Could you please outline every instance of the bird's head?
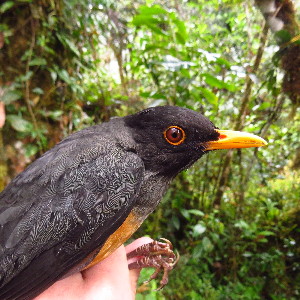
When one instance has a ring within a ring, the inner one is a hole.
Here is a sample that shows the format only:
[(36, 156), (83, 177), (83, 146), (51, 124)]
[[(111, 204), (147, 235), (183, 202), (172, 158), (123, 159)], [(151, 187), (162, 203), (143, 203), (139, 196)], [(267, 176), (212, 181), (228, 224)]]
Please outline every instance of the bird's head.
[(261, 138), (251, 134), (240, 132), (225, 130), (220, 130), (210, 121), (201, 114), (189, 109), (173, 106), (163, 106), (146, 109), (136, 114), (127, 116), (124, 120), (126, 125), (130, 130), (136, 145), (136, 151), (144, 162), (146, 169), (154, 172), (173, 177), (179, 172), (192, 164), (204, 154), (211, 150), (220, 149), (258, 147), (268, 144)]

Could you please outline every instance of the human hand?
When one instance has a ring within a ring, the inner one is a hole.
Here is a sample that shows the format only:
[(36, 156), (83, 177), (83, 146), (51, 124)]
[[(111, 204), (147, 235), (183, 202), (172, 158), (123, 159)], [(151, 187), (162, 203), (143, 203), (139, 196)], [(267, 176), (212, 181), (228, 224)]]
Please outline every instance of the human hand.
[(72, 300), (98, 300), (102, 299), (109, 300), (126, 300), (135, 299), (137, 281), (141, 270), (129, 270), (126, 254), (131, 251), (144, 244), (151, 242), (152, 239), (144, 237), (137, 240), (125, 247), (123, 245), (119, 248), (111, 255), (101, 262), (88, 269), (84, 270), (80, 272), (58, 281), (37, 297), (34, 300), (51, 300), (55, 299)]

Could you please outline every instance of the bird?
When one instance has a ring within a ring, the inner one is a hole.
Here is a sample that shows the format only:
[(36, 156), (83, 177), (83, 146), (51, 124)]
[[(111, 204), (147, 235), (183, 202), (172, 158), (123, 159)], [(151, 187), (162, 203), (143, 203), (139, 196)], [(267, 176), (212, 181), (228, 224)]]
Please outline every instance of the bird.
[(266, 145), (266, 141), (259, 137), (249, 133), (218, 129), (212, 122), (198, 112), (185, 108), (174, 106), (157, 106), (123, 117), (113, 118), (107, 122), (89, 127), (68, 136), (32, 163), (22, 172), (14, 178), (0, 194), (0, 300), (33, 299), (58, 280), (104, 259), (130, 238), (159, 203), (175, 176), (183, 170), (188, 168), (206, 153), (218, 149), (258, 147)]

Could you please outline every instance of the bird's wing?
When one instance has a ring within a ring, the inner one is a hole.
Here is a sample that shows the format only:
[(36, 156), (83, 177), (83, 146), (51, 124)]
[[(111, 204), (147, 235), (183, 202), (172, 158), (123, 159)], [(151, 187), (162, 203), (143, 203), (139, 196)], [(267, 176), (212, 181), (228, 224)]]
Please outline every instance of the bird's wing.
[(124, 221), (130, 212), (134, 204), (142, 182), (144, 173), (144, 166), (140, 158), (131, 152), (126, 152), (108, 142), (95, 143), (92, 148), (89, 141), (84, 139), (79, 143), (68, 140), (58, 145), (32, 164), (12, 182), (0, 195), (0, 299), (30, 299), (82, 262), (86, 257), (98, 248), (102, 246), (107, 239)]

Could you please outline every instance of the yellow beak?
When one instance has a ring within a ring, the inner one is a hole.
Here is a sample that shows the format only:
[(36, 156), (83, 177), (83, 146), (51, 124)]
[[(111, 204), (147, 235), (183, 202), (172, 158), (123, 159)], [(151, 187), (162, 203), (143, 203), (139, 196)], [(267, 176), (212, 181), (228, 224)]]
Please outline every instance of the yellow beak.
[(237, 148), (242, 148), (259, 147), (267, 145), (267, 142), (263, 139), (256, 135), (244, 132), (227, 130), (216, 130), (220, 135), (218, 140), (216, 141), (211, 141), (206, 143), (206, 148), (205, 150), (228, 149)]

